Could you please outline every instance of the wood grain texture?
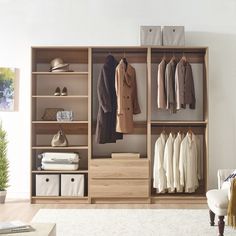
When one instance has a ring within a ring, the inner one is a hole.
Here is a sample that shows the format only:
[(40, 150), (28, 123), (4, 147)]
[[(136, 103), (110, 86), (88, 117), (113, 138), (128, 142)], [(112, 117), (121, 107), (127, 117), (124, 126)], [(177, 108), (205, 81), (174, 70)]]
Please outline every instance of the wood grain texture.
[(120, 198), (124, 198), (149, 197), (149, 186), (148, 188), (149, 183), (148, 179), (132, 180), (134, 179), (92, 179), (90, 183), (90, 193), (92, 198), (102, 198), (106, 197), (109, 198), (113, 197)]
[[(100, 203), (98, 204), (83, 204), (73, 203), (69, 204), (57, 203), (54, 202), (49, 204), (30, 204), (30, 201), (25, 199), (22, 200), (18, 199), (7, 199), (6, 204), (0, 204), (0, 221), (5, 221), (20, 220), (26, 222), (30, 222), (36, 213), (41, 209), (157, 209), (155, 208), (162, 209), (208, 209), (206, 202), (204, 203), (193, 204), (191, 200), (184, 203), (184, 199), (180, 205), (180, 200), (177, 200), (170, 202), (165, 201), (165, 203), (153, 204), (148, 204), (147, 198), (140, 198), (135, 200), (131, 199), (121, 199), (123, 198), (115, 199), (117, 198), (108, 199), (106, 198), (105, 200), (101, 198), (102, 199), (94, 199), (92, 203)], [(103, 204), (108, 203), (110, 204)], [(126, 200), (126, 202), (123, 201)]]
[(149, 160), (145, 159), (131, 160), (125, 160), (103, 159), (99, 159), (97, 160), (93, 159), (90, 164), (90, 172), (91, 178), (134, 178), (132, 179), (139, 178), (149, 178)]
[[(38, 151), (47, 149), (52, 150), (49, 146), (45, 147), (40, 145), (36, 146), (36, 135), (39, 134), (53, 135), (61, 126), (66, 133), (74, 135), (79, 134), (88, 134), (88, 146), (83, 146), (67, 147), (68, 150), (81, 149), (87, 152), (86, 158), (88, 171), (86, 173), (88, 176), (88, 199), (58, 198), (32, 198), (32, 202), (37, 203), (57, 203), (61, 204), (66, 203), (122, 203), (126, 202), (134, 204), (137, 203), (158, 203), (165, 204), (182, 202), (200, 204), (205, 201), (201, 196), (207, 191), (208, 169), (208, 65), (208, 47), (170, 47), (163, 46), (151, 47), (129, 46), (99, 46), (95, 47), (59, 46), (53, 47), (49, 46), (43, 47), (32, 47), (32, 56), (31, 75), (32, 79), (31, 118), (32, 122), (31, 127), (31, 171), (34, 170), (35, 162), (34, 156)], [(93, 101), (92, 97), (93, 81), (92, 77), (93, 73), (93, 63), (103, 63), (105, 58), (111, 52), (117, 59), (125, 56), (130, 63), (141, 63), (147, 65), (147, 97), (146, 102), (147, 117), (145, 121), (135, 122), (133, 135), (147, 134), (147, 158), (138, 160), (126, 160), (126, 163), (122, 160), (98, 160), (92, 159), (92, 139), (93, 131), (92, 113)], [(151, 142), (151, 134), (158, 134), (163, 131), (163, 127), (168, 131), (181, 131), (186, 132), (190, 126), (194, 133), (204, 135), (204, 182), (200, 189), (201, 195), (200, 197), (196, 192), (195, 197), (187, 198), (184, 196), (158, 196), (152, 197), (151, 192), (152, 188), (151, 163), (151, 155), (153, 148)], [(203, 64), (203, 86), (204, 114), (203, 121), (151, 121), (152, 96), (151, 91), (152, 86), (151, 73), (152, 63), (159, 63), (164, 55), (168, 61), (174, 54), (179, 60), (184, 54), (190, 63), (198, 63)], [(45, 101), (45, 104), (53, 99), (59, 102), (65, 102), (69, 99), (78, 100), (78, 104), (82, 101), (86, 101), (86, 113), (88, 114), (84, 121), (64, 124), (37, 121), (37, 113), (39, 107), (36, 101)], [(75, 94), (64, 98), (55, 98), (54, 96), (37, 94), (37, 87), (41, 77), (55, 78), (55, 74), (58, 78), (62, 75), (67, 75), (77, 80), (81, 79), (83, 75), (87, 76), (88, 87), (86, 89), (86, 95)], [(36, 72), (37, 65), (43, 63), (48, 63), (56, 57), (62, 57), (65, 63), (86, 64), (88, 68), (80, 72)], [(35, 184), (31, 176), (31, 188), (30, 193), (34, 192)]]

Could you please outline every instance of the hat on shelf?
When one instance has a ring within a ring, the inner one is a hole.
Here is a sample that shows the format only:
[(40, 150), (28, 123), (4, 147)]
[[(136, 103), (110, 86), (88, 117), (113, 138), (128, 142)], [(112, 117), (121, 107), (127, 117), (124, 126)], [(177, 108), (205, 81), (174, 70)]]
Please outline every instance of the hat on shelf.
[(69, 69), (69, 64), (65, 64), (61, 58), (57, 58), (53, 59), (50, 63), (51, 65), (51, 69), (49, 70), (54, 71), (68, 71)]

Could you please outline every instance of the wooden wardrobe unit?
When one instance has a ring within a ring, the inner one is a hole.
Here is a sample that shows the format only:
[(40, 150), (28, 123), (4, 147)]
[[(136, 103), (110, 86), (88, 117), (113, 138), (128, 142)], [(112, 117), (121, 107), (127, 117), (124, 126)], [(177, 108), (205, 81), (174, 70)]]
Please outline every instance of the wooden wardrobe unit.
[[(134, 47), (32, 47), (32, 116), (31, 133), (32, 137), (31, 154), (31, 203), (38, 203), (156, 203), (171, 202), (198, 203), (204, 201), (207, 188), (208, 158), (208, 91), (207, 82), (208, 60), (208, 49), (204, 47), (145, 47), (138, 46)], [(100, 69), (105, 59), (110, 53), (119, 61), (124, 55), (136, 70), (139, 101), (142, 113), (134, 118), (134, 133), (125, 135), (123, 140), (113, 144), (96, 144), (94, 140), (97, 108), (96, 83)], [(190, 128), (195, 133), (201, 136), (202, 148), (202, 156), (203, 178), (196, 193), (168, 194), (156, 194), (152, 186), (153, 153), (154, 141), (163, 129), (167, 131), (180, 131), (187, 132)], [(167, 113), (161, 114), (156, 110), (155, 90), (156, 86), (157, 67), (164, 55), (169, 61), (173, 55), (179, 60), (184, 54), (190, 63), (195, 65), (194, 70), (194, 82), (199, 85), (197, 94), (201, 96), (199, 105), (197, 101), (195, 114), (187, 110), (179, 115), (171, 116)], [(45, 196), (41, 197), (36, 196), (35, 185), (35, 174), (56, 174), (85, 174), (85, 197), (65, 197), (61, 196), (53, 197)], [(81, 160), (79, 170), (73, 171), (42, 171), (36, 169), (40, 165), (37, 155), (46, 151), (79, 152)], [(75, 111), (75, 120), (71, 122), (42, 121), (41, 116), (46, 107), (61, 107)], [(54, 148), (50, 146), (50, 140), (60, 127), (64, 130), (69, 140), (69, 146), (62, 148)], [(50, 61), (58, 56), (66, 63), (70, 63), (70, 68), (75, 72), (48, 72), (50, 67)], [(137, 160), (117, 160), (110, 158), (110, 154), (121, 150), (125, 152), (133, 152), (137, 151), (141, 153), (141, 158)], [(68, 87), (68, 97), (57, 97), (53, 96), (54, 91), (57, 86)], [(196, 83), (197, 79), (201, 81)]]

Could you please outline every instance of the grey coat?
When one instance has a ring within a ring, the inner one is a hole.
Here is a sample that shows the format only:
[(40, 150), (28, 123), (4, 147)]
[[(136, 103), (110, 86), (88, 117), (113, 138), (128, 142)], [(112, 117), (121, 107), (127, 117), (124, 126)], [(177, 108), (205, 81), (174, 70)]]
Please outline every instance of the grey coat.
[(189, 108), (191, 109), (195, 109), (196, 102), (195, 95), (194, 83), (191, 65), (187, 61), (182, 58), (176, 67), (175, 77), (176, 95), (177, 109), (186, 108), (186, 105), (189, 104)]
[(109, 143), (115, 143), (117, 139), (122, 139), (124, 135), (116, 132), (116, 120), (117, 100), (115, 88), (115, 71), (117, 64), (117, 62), (113, 56), (109, 55), (106, 60), (102, 68), (98, 79), (97, 88), (97, 92), (99, 105), (97, 117), (96, 136), (96, 142), (100, 144)]

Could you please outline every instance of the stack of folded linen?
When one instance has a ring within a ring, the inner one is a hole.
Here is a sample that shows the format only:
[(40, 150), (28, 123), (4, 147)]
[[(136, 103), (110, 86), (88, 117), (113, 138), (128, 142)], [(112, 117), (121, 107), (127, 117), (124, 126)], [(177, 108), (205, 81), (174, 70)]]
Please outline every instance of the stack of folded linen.
[(42, 158), (41, 163), (41, 168), (44, 170), (77, 170), (79, 167), (79, 157), (78, 153), (71, 153), (53, 152), (45, 152), (39, 155)]

